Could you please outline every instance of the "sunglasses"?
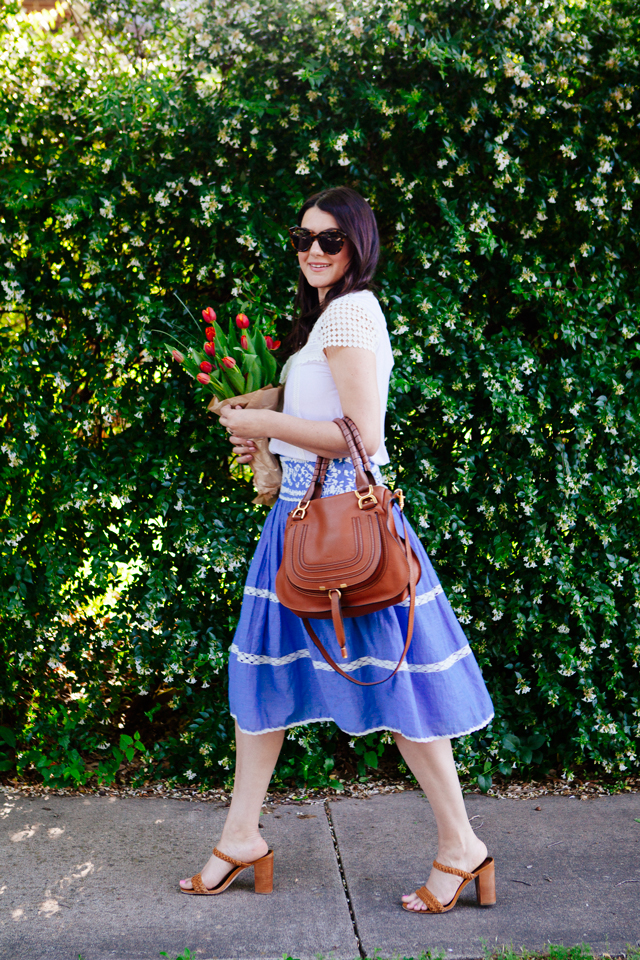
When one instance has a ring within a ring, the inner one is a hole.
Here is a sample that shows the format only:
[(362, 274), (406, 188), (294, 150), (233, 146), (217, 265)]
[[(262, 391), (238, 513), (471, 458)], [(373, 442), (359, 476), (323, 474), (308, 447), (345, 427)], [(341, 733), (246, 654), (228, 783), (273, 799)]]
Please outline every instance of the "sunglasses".
[(323, 253), (330, 255), (336, 255), (341, 251), (348, 236), (341, 230), (337, 228), (329, 229), (316, 233), (299, 226), (294, 226), (289, 228), (289, 233), (294, 249), (298, 252), (308, 252), (316, 239), (317, 240)]

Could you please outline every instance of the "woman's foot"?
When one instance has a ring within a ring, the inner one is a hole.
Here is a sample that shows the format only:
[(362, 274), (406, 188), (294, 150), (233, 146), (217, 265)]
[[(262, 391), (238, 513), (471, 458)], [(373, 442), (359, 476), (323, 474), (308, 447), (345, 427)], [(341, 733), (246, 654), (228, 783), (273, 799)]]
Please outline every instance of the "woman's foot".
[[(474, 870), (483, 862), (487, 855), (486, 845), (476, 836), (466, 850), (447, 850), (439, 851), (436, 858), (440, 863), (470, 872)], [(445, 906), (452, 900), (459, 886), (464, 881), (458, 876), (444, 873), (433, 867), (425, 887)], [(418, 912), (427, 910), (427, 906), (414, 892), (407, 895), (403, 895), (402, 900), (406, 908)]]
[[(260, 835), (252, 836), (247, 838), (227, 839), (224, 834), (216, 848), (224, 854), (242, 862), (251, 863), (257, 860), (268, 852), (268, 845)], [(216, 888), (234, 868), (234, 866), (212, 854), (212, 855), (201, 872), (202, 883), (209, 889)], [(186, 890), (192, 889), (191, 879), (180, 880), (180, 886)]]

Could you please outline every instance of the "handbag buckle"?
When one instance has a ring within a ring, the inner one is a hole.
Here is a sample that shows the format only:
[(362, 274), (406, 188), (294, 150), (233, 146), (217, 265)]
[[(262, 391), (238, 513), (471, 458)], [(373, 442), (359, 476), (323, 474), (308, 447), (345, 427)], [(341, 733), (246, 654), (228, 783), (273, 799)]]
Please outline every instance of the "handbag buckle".
[(403, 511), (405, 503), (405, 496), (401, 488), (394, 491), (395, 496), (398, 498), (400, 510)]
[(306, 501), (300, 500), (296, 508), (291, 512), (291, 518), (295, 520), (303, 519), (306, 515), (307, 509), (309, 505), (310, 501)]
[(378, 501), (373, 491), (373, 486), (369, 484), (369, 489), (367, 493), (362, 495), (356, 489), (355, 494), (358, 500), (358, 505), (360, 509), (364, 509), (364, 508), (377, 505)]

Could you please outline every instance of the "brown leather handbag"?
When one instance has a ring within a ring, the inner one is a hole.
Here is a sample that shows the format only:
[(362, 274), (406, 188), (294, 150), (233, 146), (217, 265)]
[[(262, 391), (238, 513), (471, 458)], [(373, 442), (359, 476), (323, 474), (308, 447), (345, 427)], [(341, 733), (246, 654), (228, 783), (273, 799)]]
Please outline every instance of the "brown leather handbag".
[[(311, 639), (327, 663), (345, 678), (358, 685), (374, 685), (387, 681), (396, 674), (405, 658), (412, 639), (415, 605), (416, 585), (420, 577), (420, 565), (411, 548), (406, 521), (403, 514), (404, 538), (397, 534), (392, 508), (395, 502), (404, 509), (404, 496), (401, 490), (392, 491), (375, 483), (368, 457), (355, 423), (347, 417), (335, 420), (345, 437), (356, 474), (356, 490), (322, 498), (322, 490), (330, 460), (319, 456), (310, 485), (304, 497), (289, 515), (286, 526), (282, 561), (276, 577), (276, 594), (281, 603), (302, 619)], [(410, 601), (407, 634), (402, 655), (395, 669), (385, 679), (366, 683), (350, 676), (336, 664), (311, 627), (310, 619), (332, 619), (343, 659), (347, 657), (345, 632), (343, 619), (371, 613), (399, 603), (408, 597)]]

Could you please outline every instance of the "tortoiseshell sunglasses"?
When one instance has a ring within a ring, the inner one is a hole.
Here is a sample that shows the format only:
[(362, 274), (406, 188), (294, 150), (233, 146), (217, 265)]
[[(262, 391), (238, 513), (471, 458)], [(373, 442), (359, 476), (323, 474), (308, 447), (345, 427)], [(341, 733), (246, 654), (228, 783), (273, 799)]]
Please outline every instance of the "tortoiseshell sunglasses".
[(316, 234), (305, 228), (298, 226), (293, 226), (289, 228), (289, 233), (294, 249), (298, 252), (308, 252), (316, 239), (322, 251), (328, 255), (336, 255), (341, 251), (348, 236), (341, 230), (337, 228), (329, 229), (322, 231)]

